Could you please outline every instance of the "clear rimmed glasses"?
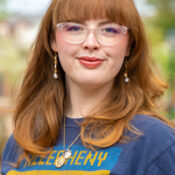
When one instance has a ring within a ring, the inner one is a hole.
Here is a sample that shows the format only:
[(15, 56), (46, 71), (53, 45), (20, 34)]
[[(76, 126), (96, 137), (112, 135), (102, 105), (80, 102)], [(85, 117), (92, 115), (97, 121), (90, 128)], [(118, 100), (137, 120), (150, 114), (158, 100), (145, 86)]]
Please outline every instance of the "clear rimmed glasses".
[(78, 23), (70, 22), (66, 22), (62, 23), (58, 23), (56, 26), (57, 30), (62, 32), (62, 34), (65, 40), (71, 43), (75, 44), (79, 44), (83, 43), (86, 39), (89, 33), (92, 32), (94, 33), (97, 40), (100, 44), (105, 45), (112, 45), (116, 44), (121, 40), (122, 36), (126, 34), (128, 30), (128, 27), (123, 26), (113, 23), (112, 23), (101, 25), (94, 29), (90, 29), (86, 26)]

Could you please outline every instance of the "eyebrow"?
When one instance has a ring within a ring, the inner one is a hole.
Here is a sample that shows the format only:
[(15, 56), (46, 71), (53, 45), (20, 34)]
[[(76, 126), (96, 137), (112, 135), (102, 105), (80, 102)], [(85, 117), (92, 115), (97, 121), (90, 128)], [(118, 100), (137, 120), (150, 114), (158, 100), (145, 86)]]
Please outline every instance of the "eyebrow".
[[(66, 20), (66, 22), (72, 22), (80, 24), (86, 25), (84, 21), (82, 21), (75, 19), (69, 19), (71, 20)], [(103, 24), (115, 23), (113, 21), (109, 20), (104, 20), (106, 21), (102, 21), (98, 23), (98, 26), (105, 25)]]
[(98, 24), (98, 25), (102, 25), (111, 23), (115, 23), (109, 20), (105, 20), (107, 21), (103, 21)]

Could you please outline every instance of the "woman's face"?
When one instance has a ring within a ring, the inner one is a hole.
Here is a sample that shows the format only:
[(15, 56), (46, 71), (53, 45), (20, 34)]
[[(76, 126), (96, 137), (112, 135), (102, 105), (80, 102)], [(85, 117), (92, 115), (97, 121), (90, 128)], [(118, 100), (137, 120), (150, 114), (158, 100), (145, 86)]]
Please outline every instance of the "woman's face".
[[(124, 60), (124, 56), (128, 55), (128, 47), (129, 37), (128, 33), (121, 35), (119, 42), (109, 45), (101, 44), (97, 39), (93, 30), (100, 26), (104, 23), (106, 24), (106, 19), (102, 20), (90, 20), (85, 22), (84, 24), (88, 29), (92, 29), (88, 34), (85, 40), (81, 44), (76, 44), (66, 40), (61, 31), (57, 30), (55, 32), (55, 41), (52, 41), (52, 49), (58, 53), (60, 63), (65, 73), (67, 82), (73, 82), (79, 85), (85, 85), (85, 87), (96, 87), (104, 85), (108, 83), (112, 83), (114, 79), (120, 70)], [(113, 32), (109, 28), (107, 32)], [(108, 22), (110, 27), (111, 23)]]

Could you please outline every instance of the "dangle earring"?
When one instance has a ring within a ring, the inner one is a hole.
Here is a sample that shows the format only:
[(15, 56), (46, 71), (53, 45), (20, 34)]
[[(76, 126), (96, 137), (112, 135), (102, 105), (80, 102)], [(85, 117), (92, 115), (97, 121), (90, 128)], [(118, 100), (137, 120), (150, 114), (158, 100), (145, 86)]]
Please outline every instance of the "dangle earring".
[(57, 66), (57, 54), (55, 52), (54, 59), (54, 74), (53, 75), (54, 79), (58, 79)]
[(130, 79), (128, 76), (128, 61), (125, 61), (124, 65), (125, 67), (124, 78), (124, 82), (127, 83), (131, 80)]

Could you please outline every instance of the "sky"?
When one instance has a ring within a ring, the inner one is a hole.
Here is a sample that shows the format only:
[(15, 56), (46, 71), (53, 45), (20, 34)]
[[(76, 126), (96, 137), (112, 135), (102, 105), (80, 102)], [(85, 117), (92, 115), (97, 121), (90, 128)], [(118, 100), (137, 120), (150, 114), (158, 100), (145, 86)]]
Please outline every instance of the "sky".
[[(43, 14), (46, 10), (51, 0), (8, 0), (7, 5), (8, 10), (15, 12), (20, 12), (22, 14)], [(141, 15), (146, 16), (151, 15), (149, 14), (153, 13), (154, 9), (153, 9), (144, 2), (147, 0), (133, 0), (136, 2), (136, 6), (141, 14)]]
[(43, 14), (46, 10), (50, 2), (50, 0), (8, 0), (7, 5), (7, 9), (14, 12), (18, 12), (22, 14)]

